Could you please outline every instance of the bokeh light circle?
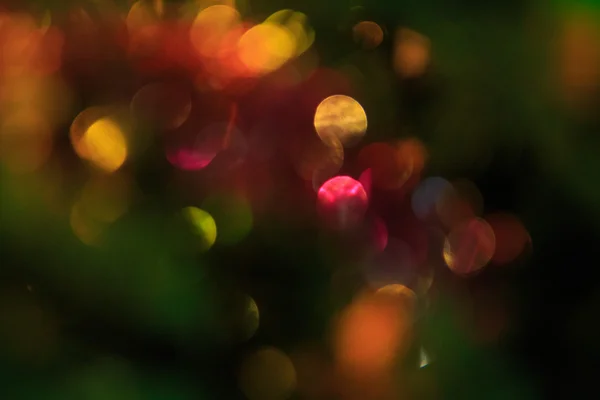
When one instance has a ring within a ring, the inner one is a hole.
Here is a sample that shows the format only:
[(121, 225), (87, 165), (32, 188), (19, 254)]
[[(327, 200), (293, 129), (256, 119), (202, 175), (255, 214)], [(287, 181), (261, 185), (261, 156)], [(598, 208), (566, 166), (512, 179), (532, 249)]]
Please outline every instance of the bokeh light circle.
[(479, 218), (472, 218), (454, 227), (447, 237), (444, 244), (443, 254), (444, 260), (449, 268), (455, 273), (459, 275), (469, 275), (479, 271), (490, 261), (494, 254), (495, 250), (495, 237), (494, 232), (490, 225), (484, 220)]
[(361, 46), (366, 49), (373, 49), (379, 46), (382, 42), (384, 37), (384, 33), (381, 27), (376, 23), (372, 21), (361, 21), (354, 26), (352, 30), (354, 40)]
[(410, 344), (411, 328), (413, 316), (411, 307), (406, 307), (406, 303), (399, 301), (397, 297), (384, 294), (364, 294), (359, 297), (343, 311), (335, 327), (334, 352), (337, 366), (344, 375), (354, 380), (372, 379), (390, 372), (397, 359), (403, 355)]
[(102, 118), (108, 117), (114, 111), (112, 108), (108, 107), (93, 106), (85, 109), (78, 114), (73, 121), (70, 127), (70, 139), (74, 150), (79, 157), (84, 158), (87, 156), (87, 150), (82, 140), (89, 127), (95, 122)]
[(335, 229), (344, 229), (356, 227), (363, 220), (368, 204), (368, 199), (365, 190), (360, 182), (348, 176), (337, 176), (323, 183), (317, 194), (318, 207), (318, 211), (328, 226)]
[(191, 227), (195, 235), (199, 236), (201, 242), (200, 246), (202, 250), (207, 250), (215, 243), (217, 236), (217, 227), (214, 219), (209, 213), (199, 208), (190, 206), (183, 209), (184, 216), (190, 224)]
[(359, 142), (365, 134), (367, 129), (367, 116), (362, 106), (354, 98), (344, 95), (334, 95), (326, 98), (319, 104), (316, 110), (314, 118), (314, 126), (319, 136), (324, 140), (330, 135), (335, 135), (345, 147), (353, 146)]
[(273, 71), (279, 68), (294, 56), (296, 52), (296, 44), (294, 35), (286, 28), (278, 24), (265, 22), (251, 28), (243, 34), (238, 43), (238, 55), (241, 61), (252, 75), (262, 75)]
[(315, 31), (307, 24), (308, 18), (304, 13), (298, 12), (289, 9), (285, 9), (276, 12), (269, 16), (265, 21), (282, 25), (292, 33), (295, 39), (296, 55), (300, 55), (310, 48), (314, 41), (315, 37)]
[(393, 65), (396, 72), (403, 77), (412, 78), (422, 75), (426, 70), (429, 64), (430, 58), (430, 40), (422, 34), (406, 28), (401, 28), (396, 33), (394, 46)]
[(241, 17), (239, 13), (235, 8), (225, 5), (213, 5), (204, 9), (198, 14), (193, 23), (190, 30), (190, 39), (192, 44), (200, 56), (207, 58), (213, 58), (218, 57), (225, 52), (229, 51), (227, 38), (230, 33), (240, 25), (241, 21)]
[(107, 172), (113, 172), (120, 168), (127, 158), (127, 143), (123, 132), (120, 126), (113, 120), (109, 118), (101, 118), (92, 124), (86, 131), (81, 141), (81, 145), (85, 150), (79, 155), (86, 159), (99, 168)]

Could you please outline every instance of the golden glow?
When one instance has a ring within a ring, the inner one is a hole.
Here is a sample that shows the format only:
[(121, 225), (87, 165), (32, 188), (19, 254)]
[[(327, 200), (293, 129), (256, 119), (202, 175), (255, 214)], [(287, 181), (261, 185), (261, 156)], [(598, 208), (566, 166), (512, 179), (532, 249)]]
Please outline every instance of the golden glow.
[(239, 383), (242, 391), (249, 400), (283, 400), (289, 398), (293, 392), (296, 386), (296, 374), (294, 366), (288, 356), (279, 350), (271, 347), (264, 347), (246, 357), (241, 366), (240, 372)]
[(294, 56), (296, 52), (295, 36), (286, 28), (277, 24), (266, 22), (251, 28), (243, 34), (238, 43), (238, 53), (240, 60), (246, 67), (250, 73), (259, 75), (271, 72), (279, 68)]
[(267, 22), (281, 25), (288, 29), (293, 35), (295, 39), (296, 51), (296, 55), (299, 55), (303, 53), (311, 47), (315, 38), (315, 31), (307, 24), (307, 16), (300, 12), (296, 12), (290, 9), (286, 9), (275, 12), (264, 21)]
[(393, 63), (394, 68), (398, 74), (404, 77), (415, 77), (423, 74), (429, 63), (430, 55), (430, 40), (426, 37), (417, 32), (408, 29), (402, 28), (396, 32), (394, 48)]
[(187, 207), (183, 209), (184, 215), (191, 224), (195, 234), (201, 237), (202, 245), (201, 244), (203, 250), (207, 250), (215, 243), (217, 236), (217, 227), (215, 221), (211, 215), (205, 211), (195, 207)]
[(227, 43), (227, 37), (232, 31), (240, 26), (241, 20), (241, 16), (235, 8), (225, 5), (213, 5), (202, 10), (197, 16), (194, 21), (190, 31), (190, 38), (193, 46), (201, 56), (212, 58), (217, 57), (224, 52), (230, 49), (223, 46)]
[(383, 30), (381, 28), (377, 23), (370, 21), (362, 21), (353, 26), (353, 36), (355, 41), (359, 44), (366, 49), (373, 49), (379, 46), (383, 40), (384, 36)]
[(113, 172), (120, 168), (125, 161), (127, 156), (127, 146), (125, 138), (121, 129), (114, 121), (109, 118), (101, 118), (90, 126), (86, 131), (81, 141), (84, 151), (84, 158), (92, 162), (94, 165), (107, 172)]
[(401, 284), (389, 284), (378, 289), (376, 293), (378, 295), (395, 297), (395, 298), (404, 300), (405, 298), (409, 303), (414, 304), (416, 301), (417, 297), (414, 291), (405, 286)]
[(86, 132), (91, 125), (98, 120), (109, 115), (111, 111), (106, 107), (89, 107), (79, 113), (72, 122), (70, 129), (70, 138), (72, 146), (79, 157), (83, 158), (87, 158), (88, 152), (84, 142), (82, 140)]
[(363, 137), (366, 132), (367, 126), (367, 116), (362, 106), (355, 100), (349, 96), (341, 95), (336, 95), (325, 98), (319, 105), (315, 113), (314, 124), (316, 130), (321, 139), (325, 141), (329, 135), (335, 135), (345, 147), (351, 146), (357, 143)]

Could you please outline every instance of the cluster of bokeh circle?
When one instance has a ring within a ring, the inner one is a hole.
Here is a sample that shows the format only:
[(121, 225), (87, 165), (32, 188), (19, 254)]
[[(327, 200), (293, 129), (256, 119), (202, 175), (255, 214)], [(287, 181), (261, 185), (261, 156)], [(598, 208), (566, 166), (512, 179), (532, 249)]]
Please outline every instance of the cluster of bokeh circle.
[[(506, 212), (485, 213), (484, 199), (475, 184), (465, 179), (449, 180), (439, 176), (427, 176), (427, 146), (415, 136), (383, 141), (370, 141), (368, 113), (351, 90), (323, 95), (311, 110), (312, 130), (306, 131), (299, 147), (292, 148), (290, 163), (299, 180), (312, 189), (317, 225), (329, 235), (357, 239), (364, 287), (334, 322), (333, 347), (337, 373), (358, 385), (366, 378), (385, 388), (385, 371), (390, 370), (398, 354), (407, 352), (417, 301), (427, 294), (435, 279), (437, 255), (451, 272), (461, 277), (471, 277), (489, 266), (509, 264), (519, 257), (530, 243), (530, 236), (518, 217)], [(81, 110), (70, 126), (70, 140), (75, 153), (96, 171), (80, 192), (70, 211), (71, 230), (86, 245), (101, 245), (104, 230), (128, 211), (136, 196), (135, 184), (125, 164), (145, 152), (150, 144), (141, 132), (160, 132), (165, 160), (177, 171), (189, 172), (206, 171), (225, 152), (240, 158), (254, 149), (250, 140), (238, 126), (239, 108), (233, 93), (248, 87), (249, 83), (286, 71), (270, 84), (288, 88), (318, 73), (311, 50), (315, 35), (304, 14), (290, 10), (278, 11), (256, 25), (244, 20), (232, 1), (201, 8), (186, 27), (184, 40), (193, 59), (176, 59), (186, 69), (203, 71), (194, 76), (195, 88), (176, 80), (158, 79), (143, 83), (125, 105), (93, 106)], [(254, 203), (242, 193), (210, 193), (201, 202), (184, 205), (177, 217), (194, 238), (195, 251), (206, 252), (216, 245), (233, 246), (245, 240), (255, 224)], [(298, 385), (297, 370), (301, 364), (277, 348), (264, 347), (250, 353), (241, 364), (239, 385), (249, 400), (288, 398)], [(125, 20), (129, 35), (128, 49), (132, 62), (148, 61), (147, 46), (161, 34), (160, 12), (143, 1), (133, 5)], [(429, 60), (429, 40), (419, 33), (403, 28), (394, 33), (393, 69), (400, 75), (410, 79), (424, 73)], [(374, 21), (360, 21), (352, 27), (351, 37), (367, 52), (379, 47), (387, 33)], [(259, 305), (248, 295), (244, 299), (242, 338), (249, 339), (259, 328)], [(199, 111), (197, 92), (225, 93), (223, 102), (210, 98)], [(300, 66), (291, 65), (302, 56)]]

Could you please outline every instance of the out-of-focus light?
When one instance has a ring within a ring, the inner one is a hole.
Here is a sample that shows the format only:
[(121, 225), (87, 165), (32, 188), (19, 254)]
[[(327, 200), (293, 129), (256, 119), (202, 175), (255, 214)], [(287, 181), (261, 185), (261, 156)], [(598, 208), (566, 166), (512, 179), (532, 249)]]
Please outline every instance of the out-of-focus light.
[(493, 230), (496, 241), (496, 245), (495, 252), (492, 258), (493, 263), (501, 265), (509, 263), (517, 258), (523, 251), (528, 243), (531, 239), (525, 227), (517, 217), (508, 213), (495, 213), (484, 217)]
[(83, 158), (91, 162), (97, 167), (107, 172), (113, 172), (120, 168), (125, 161), (127, 156), (127, 144), (123, 132), (117, 123), (109, 118), (101, 118), (89, 126), (81, 139), (80, 144), (84, 150), (79, 155)]
[(412, 194), (411, 201), (412, 210), (419, 219), (425, 221), (434, 216), (436, 212), (436, 205), (445, 191), (452, 186), (446, 179), (439, 177), (430, 177), (423, 180)]
[(482, 219), (476, 218), (471, 218), (452, 229), (444, 244), (443, 255), (445, 261), (448, 267), (455, 273), (459, 275), (469, 275), (478, 271), (486, 265), (491, 259), (495, 251), (495, 239), (494, 232), (488, 223)]
[(330, 135), (335, 135), (345, 147), (355, 145), (365, 135), (367, 128), (367, 117), (363, 108), (356, 100), (351, 97), (343, 95), (334, 95), (324, 99), (317, 107), (314, 118), (314, 125), (318, 134), (322, 139), (326, 138)]
[(354, 26), (352, 30), (353, 32), (353, 37), (356, 43), (366, 49), (373, 49), (379, 46), (383, 40), (384, 36), (384, 33), (381, 27), (376, 23), (372, 21), (361, 21)]
[(366, 278), (370, 285), (375, 288), (380, 288), (392, 284), (402, 284), (406, 286), (412, 286), (416, 284), (417, 276), (417, 266), (413, 252), (409, 245), (397, 238), (389, 238), (385, 250), (375, 255), (367, 261), (365, 273)]
[(396, 72), (403, 77), (414, 77), (422, 75), (425, 71), (429, 63), (430, 55), (430, 43), (429, 39), (421, 34), (406, 28), (401, 28), (396, 33), (395, 38), (393, 60), (393, 65)]
[(422, 368), (423, 368), (429, 365), (430, 361), (430, 359), (428, 355), (423, 347), (421, 347), (419, 353), (419, 367)]
[(348, 176), (337, 176), (323, 183), (318, 192), (318, 209), (328, 226), (337, 229), (346, 229), (355, 227), (362, 221), (368, 205), (368, 199), (365, 191), (361, 183)]
[(294, 35), (285, 27), (276, 23), (265, 22), (251, 28), (243, 34), (238, 43), (238, 55), (241, 61), (252, 75), (263, 75), (278, 69), (296, 54), (296, 44)]
[(134, 96), (131, 103), (131, 110), (135, 119), (151, 126), (156, 126), (160, 129), (175, 129), (181, 126), (189, 117), (191, 110), (191, 97), (189, 91), (180, 85), (161, 82), (159, 83), (151, 83), (141, 88)]
[(182, 147), (168, 150), (166, 156), (169, 162), (180, 169), (190, 171), (202, 169), (208, 166), (217, 153), (214, 152), (204, 153), (193, 148), (185, 148)]
[(239, 384), (242, 391), (249, 400), (284, 400), (290, 397), (294, 392), (296, 385), (296, 374), (294, 366), (286, 354), (277, 349), (270, 347), (265, 347), (258, 350), (246, 357), (241, 366), (239, 380)]
[(219, 229), (219, 234), (215, 242), (227, 245), (236, 244), (243, 240), (251, 231), (253, 223), (253, 217), (252, 210), (248, 201), (244, 197), (233, 194), (215, 194), (206, 198), (202, 204), (202, 208), (212, 215)]
[(184, 215), (189, 222), (195, 234), (199, 236), (201, 241), (201, 250), (208, 250), (215, 243), (217, 236), (217, 227), (214, 220), (210, 214), (196, 207), (187, 207), (183, 209)]
[(192, 44), (200, 56), (208, 58), (213, 58), (218, 57), (224, 53), (233, 50), (226, 44), (234, 45), (226, 40), (228, 35), (233, 31), (240, 28), (241, 21), (241, 17), (239, 13), (235, 8), (225, 5), (214, 5), (204, 9), (198, 14), (193, 23), (190, 32), (190, 37)]
[(78, 114), (73, 121), (70, 127), (70, 138), (73, 148), (78, 156), (85, 159), (88, 155), (89, 151), (85, 145), (83, 139), (89, 127), (97, 121), (103, 118), (110, 116), (114, 110), (109, 107), (94, 106), (85, 109)]
[(371, 295), (362, 295), (344, 310), (336, 325), (334, 343), (334, 350), (336, 361), (341, 372), (348, 378), (362, 380), (371, 380), (388, 373), (402, 356), (410, 344), (411, 339), (412, 311), (404, 304), (389, 296)]
[(382, 287), (377, 290), (376, 293), (377, 296), (386, 296), (392, 300), (400, 303), (413, 313), (416, 308), (417, 296), (414, 291), (410, 289), (404, 285), (400, 284), (390, 284)]
[(315, 37), (315, 32), (307, 23), (307, 17), (305, 14), (288, 9), (275, 12), (264, 21), (281, 25), (288, 29), (293, 34), (295, 41), (296, 55), (300, 55), (310, 48), (314, 41)]

